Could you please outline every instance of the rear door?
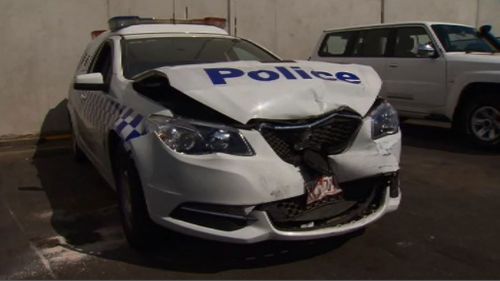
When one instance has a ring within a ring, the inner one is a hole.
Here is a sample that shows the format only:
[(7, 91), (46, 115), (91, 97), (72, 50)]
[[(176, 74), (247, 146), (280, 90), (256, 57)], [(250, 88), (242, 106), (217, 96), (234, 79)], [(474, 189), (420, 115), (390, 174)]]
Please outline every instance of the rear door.
[(374, 68), (382, 79), (384, 79), (387, 62), (388, 44), (391, 33), (391, 29), (387, 28), (383, 28), (379, 29), (368, 29), (359, 31), (358, 35), (353, 45), (352, 57), (349, 62), (354, 63), (368, 65)]
[(437, 49), (434, 43), (426, 30), (423, 26), (409, 26), (396, 28), (395, 38), (393, 42), (391, 55), (387, 60), (387, 68), (384, 72), (384, 94), (398, 110), (419, 113), (431, 113), (433, 108), (444, 105), (446, 88), (446, 67), (444, 58), (442, 56), (435, 58), (424, 57), (419, 55), (417, 49), (419, 45), (432, 44), (437, 52)]
[[(388, 44), (391, 34), (391, 28), (377, 28), (373, 29), (369, 29), (350, 31), (333, 32), (326, 35), (323, 40), (318, 52), (319, 60), (324, 61), (340, 63), (350, 63), (366, 65), (372, 66), (382, 79), (384, 79), (386, 69), (388, 52)], [(381, 91), (384, 92), (384, 84)]]
[(357, 31), (343, 31), (341, 32), (332, 32), (325, 35), (317, 53), (313, 55), (312, 59), (318, 60), (339, 63), (348, 63), (349, 59), (348, 58), (352, 56), (352, 47), (357, 35)]

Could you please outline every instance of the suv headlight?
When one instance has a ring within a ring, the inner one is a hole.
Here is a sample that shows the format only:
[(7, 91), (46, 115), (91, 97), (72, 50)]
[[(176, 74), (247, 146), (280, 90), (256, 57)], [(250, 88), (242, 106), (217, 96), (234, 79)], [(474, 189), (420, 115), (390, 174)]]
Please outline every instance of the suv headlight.
[(379, 105), (374, 108), (370, 113), (370, 117), (372, 118), (372, 139), (377, 139), (389, 135), (396, 134), (399, 130), (399, 120), (397, 112), (387, 101), (382, 101)]
[(168, 117), (160, 115), (152, 115), (147, 119), (146, 126), (146, 131), (152, 132), (170, 148), (175, 151), (182, 153), (198, 155), (216, 153), (224, 153), (242, 156), (253, 156), (254, 152), (246, 140), (237, 129), (226, 126), (179, 118)]

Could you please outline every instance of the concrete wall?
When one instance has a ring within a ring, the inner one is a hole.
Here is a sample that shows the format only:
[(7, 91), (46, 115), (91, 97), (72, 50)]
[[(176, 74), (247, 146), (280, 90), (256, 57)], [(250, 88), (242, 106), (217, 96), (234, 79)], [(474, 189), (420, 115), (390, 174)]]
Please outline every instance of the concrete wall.
[(348, 25), (380, 23), (380, 16), (381, 0), (353, 0), (349, 1), (339, 0), (280, 0), (258, 1), (236, 0), (234, 4), (234, 16), (237, 20), (237, 36), (249, 38), (267, 47), (285, 58), (296, 59), (304, 59), (309, 56), (322, 31), (326, 28), (342, 27)]
[(105, 28), (107, 19), (116, 15), (134, 15), (170, 18), (175, 14), (176, 18), (213, 16), (229, 18), (230, 33), (256, 41), (285, 58), (296, 59), (307, 59), (322, 29), (354, 25), (398, 21), (421, 20), (449, 21), (474, 25), (488, 23), (494, 26), (493, 31), (500, 35), (500, 0), (333, 0), (151, 0), (0, 0), (0, 36), (2, 40), (0, 47), (0, 136), (39, 133), (43, 123), (44, 131), (51, 132), (68, 130), (63, 103), (72, 77), (73, 71), (90, 36), (90, 31)]
[(500, 0), (479, 0), (477, 7), (477, 20), (476, 25), (479, 26), (485, 24), (493, 24), (493, 32), (498, 36), (500, 36)]
[[(40, 128), (43, 120), (49, 109), (54, 107), (64, 99), (74, 70), (84, 48), (89, 39), (89, 31), (103, 27), (107, 16), (105, 6), (105, 0), (57, 0), (43, 1), (15, 0), (11, 1), (0, 0), (0, 38), (2, 38), (0, 46), (0, 135), (36, 133)], [(59, 124), (54, 124), (54, 129)], [(61, 127), (67, 127), (64, 123)]]
[(417, 1), (409, 0), (385, 0), (385, 5), (384, 18), (385, 22), (409, 21), (418, 20), (432, 21), (453, 22), (474, 25), (476, 24), (477, 6), (478, 1), (464, 0), (421, 0)]

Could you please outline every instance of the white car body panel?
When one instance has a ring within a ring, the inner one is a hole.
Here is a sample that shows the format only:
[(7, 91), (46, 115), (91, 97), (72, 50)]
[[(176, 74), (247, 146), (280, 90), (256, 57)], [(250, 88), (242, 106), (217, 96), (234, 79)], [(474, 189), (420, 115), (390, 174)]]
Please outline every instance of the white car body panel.
[(387, 58), (387, 64), (384, 83), (386, 87), (386, 91), (383, 95), (388, 98), (395, 107), (403, 109), (408, 106), (410, 110), (415, 107), (421, 107), (434, 108), (444, 106), (445, 98), (441, 93), (446, 92), (446, 61), (442, 58), (431, 59), (409, 58)]

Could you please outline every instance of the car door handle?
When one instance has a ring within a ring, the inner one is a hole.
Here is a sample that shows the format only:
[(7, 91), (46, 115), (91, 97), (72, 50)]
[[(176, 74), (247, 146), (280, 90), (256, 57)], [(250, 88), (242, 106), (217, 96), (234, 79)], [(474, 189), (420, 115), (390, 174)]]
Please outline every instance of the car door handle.
[(396, 68), (399, 66), (396, 64), (389, 64), (389, 67), (392, 68)]
[(82, 100), (86, 100), (88, 96), (87, 93), (82, 93), (81, 92), (80, 97)]

